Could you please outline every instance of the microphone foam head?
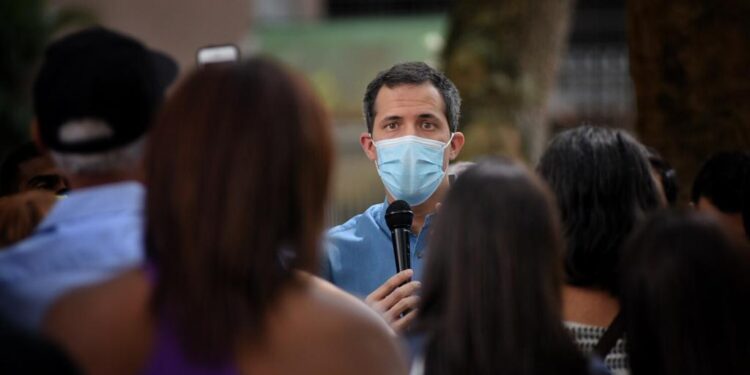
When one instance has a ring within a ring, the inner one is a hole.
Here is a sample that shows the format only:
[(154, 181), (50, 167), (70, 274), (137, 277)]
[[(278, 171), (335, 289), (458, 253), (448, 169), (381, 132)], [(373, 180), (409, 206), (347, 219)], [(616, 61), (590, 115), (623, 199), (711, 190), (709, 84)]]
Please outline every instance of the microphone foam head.
[(385, 215), (386, 222), (390, 230), (398, 228), (410, 229), (411, 227), (414, 214), (409, 204), (403, 200), (396, 200), (388, 206)]

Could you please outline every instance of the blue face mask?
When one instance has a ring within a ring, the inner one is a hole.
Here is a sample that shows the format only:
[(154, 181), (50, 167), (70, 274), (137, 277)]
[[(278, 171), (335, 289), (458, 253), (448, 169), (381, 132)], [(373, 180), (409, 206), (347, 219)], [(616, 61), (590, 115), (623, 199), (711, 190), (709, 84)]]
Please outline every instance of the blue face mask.
[(426, 201), (437, 189), (446, 174), (443, 167), (444, 151), (450, 144), (451, 140), (445, 143), (415, 136), (404, 136), (398, 138), (379, 141), (374, 143), (377, 155), (377, 169), (383, 183), (388, 191), (394, 198), (404, 200), (412, 206), (418, 205)]

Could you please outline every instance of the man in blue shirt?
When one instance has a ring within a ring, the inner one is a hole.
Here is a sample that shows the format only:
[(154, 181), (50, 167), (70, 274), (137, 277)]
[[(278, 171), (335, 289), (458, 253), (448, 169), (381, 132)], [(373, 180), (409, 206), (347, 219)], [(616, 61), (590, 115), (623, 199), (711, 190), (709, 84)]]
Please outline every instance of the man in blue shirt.
[[(450, 161), (456, 158), (464, 143), (464, 135), (457, 131), (460, 114), (460, 97), (455, 85), (441, 73), (421, 62), (398, 64), (379, 74), (367, 87), (363, 105), (368, 130), (360, 135), (360, 143), (367, 157), (374, 162), (385, 188), (386, 196), (385, 202), (369, 207), (365, 212), (330, 230), (323, 267), (322, 276), (346, 291), (365, 298), (367, 303), (380, 312), (397, 332), (406, 329), (416, 316), (417, 292), (433, 214), (450, 185), (445, 172)], [(397, 274), (391, 242), (391, 235), (385, 221), (385, 211), (390, 203), (399, 199), (409, 202), (414, 213), (410, 241), (412, 269)]]
[(35, 115), (32, 131), (39, 148), (48, 151), (57, 166), (67, 178), (73, 190), (69, 196), (59, 201), (30, 237), (0, 252), (0, 312), (15, 324), (31, 329), (39, 329), (46, 311), (56, 299), (75, 288), (107, 279), (126, 269), (140, 264), (143, 258), (143, 210), (144, 188), (139, 181), (141, 157), (147, 130), (168, 86), (177, 75), (177, 66), (170, 57), (149, 50), (136, 40), (102, 28), (92, 28), (75, 33), (54, 43), (46, 50), (43, 64), (35, 81), (33, 94)]

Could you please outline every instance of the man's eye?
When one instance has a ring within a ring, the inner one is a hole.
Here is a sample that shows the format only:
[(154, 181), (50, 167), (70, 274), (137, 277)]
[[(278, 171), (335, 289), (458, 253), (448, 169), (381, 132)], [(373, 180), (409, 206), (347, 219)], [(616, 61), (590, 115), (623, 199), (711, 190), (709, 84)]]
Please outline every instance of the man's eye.
[(46, 176), (38, 176), (40, 177), (35, 177), (31, 179), (27, 182), (27, 187), (34, 189), (49, 189), (54, 186), (55, 181), (50, 178)]
[(423, 122), (422, 124), (422, 128), (428, 130), (434, 129), (435, 128), (435, 124), (430, 122)]
[(393, 130), (397, 128), (398, 126), (398, 124), (396, 123), (389, 123), (385, 125), (385, 128), (389, 130)]

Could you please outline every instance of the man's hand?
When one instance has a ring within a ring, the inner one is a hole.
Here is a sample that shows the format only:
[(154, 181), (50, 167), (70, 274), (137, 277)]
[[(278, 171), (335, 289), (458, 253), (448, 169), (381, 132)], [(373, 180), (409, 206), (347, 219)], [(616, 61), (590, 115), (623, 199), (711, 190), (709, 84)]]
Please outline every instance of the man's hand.
[[(381, 314), (394, 331), (398, 333), (403, 333), (409, 326), (416, 316), (419, 297), (416, 293), (421, 288), (421, 283), (417, 281), (410, 281), (413, 274), (412, 269), (407, 269), (393, 276), (377, 289), (367, 296), (365, 302), (370, 306)], [(405, 315), (401, 316), (405, 311)]]

